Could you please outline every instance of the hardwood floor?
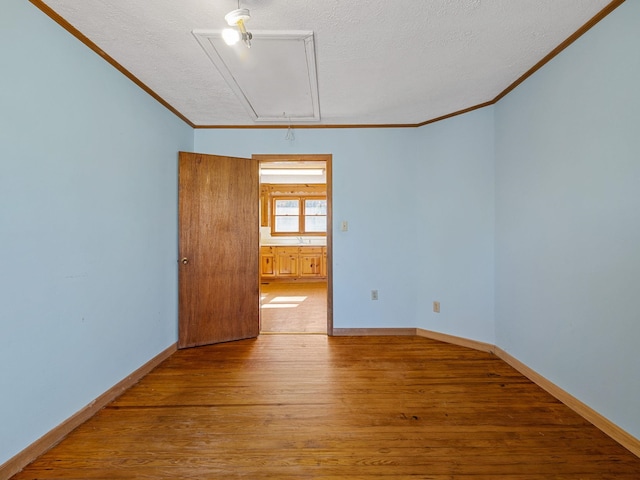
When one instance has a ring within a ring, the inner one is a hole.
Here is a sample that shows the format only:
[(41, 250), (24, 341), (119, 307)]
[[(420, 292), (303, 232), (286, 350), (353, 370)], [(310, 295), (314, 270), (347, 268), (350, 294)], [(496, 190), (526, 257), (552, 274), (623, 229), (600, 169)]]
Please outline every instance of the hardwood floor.
[(420, 337), (329, 337), (321, 335), (263, 335), (255, 339), (179, 351), (55, 447), (13, 479), (325, 479), (466, 479), (471, 480), (594, 479), (639, 480), (640, 460), (493, 355)]
[(261, 333), (327, 333), (327, 282), (299, 282), (297, 283), (261, 283)]

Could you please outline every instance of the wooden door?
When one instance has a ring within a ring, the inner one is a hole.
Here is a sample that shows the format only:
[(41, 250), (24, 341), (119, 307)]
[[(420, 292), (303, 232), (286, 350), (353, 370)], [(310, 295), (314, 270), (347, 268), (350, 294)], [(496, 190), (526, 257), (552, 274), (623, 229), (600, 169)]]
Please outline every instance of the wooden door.
[(180, 152), (179, 158), (179, 348), (196, 346), (254, 337), (259, 334), (259, 190), (258, 164), (257, 160)]

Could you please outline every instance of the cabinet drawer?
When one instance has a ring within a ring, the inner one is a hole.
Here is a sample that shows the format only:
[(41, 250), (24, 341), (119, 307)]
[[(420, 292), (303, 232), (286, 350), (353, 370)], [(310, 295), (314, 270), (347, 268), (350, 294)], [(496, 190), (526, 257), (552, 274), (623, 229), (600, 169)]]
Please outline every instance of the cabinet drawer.
[(317, 254), (322, 254), (325, 247), (319, 246), (314, 246), (310, 247), (306, 246), (301, 246), (303, 247), (299, 247), (299, 253), (302, 254), (306, 255)]
[(285, 246), (287, 247), (278, 246), (274, 247), (277, 254), (280, 255), (284, 255), (288, 254), (297, 255), (299, 251), (299, 247), (293, 247)]

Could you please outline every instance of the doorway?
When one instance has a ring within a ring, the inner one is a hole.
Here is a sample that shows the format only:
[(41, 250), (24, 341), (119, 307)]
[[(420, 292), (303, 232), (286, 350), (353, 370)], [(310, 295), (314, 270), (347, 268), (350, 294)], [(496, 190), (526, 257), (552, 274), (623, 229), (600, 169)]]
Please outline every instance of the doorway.
[(331, 155), (256, 155), (251, 157), (258, 162), (260, 169), (260, 334), (280, 333), (333, 334), (332, 311), (332, 216)]

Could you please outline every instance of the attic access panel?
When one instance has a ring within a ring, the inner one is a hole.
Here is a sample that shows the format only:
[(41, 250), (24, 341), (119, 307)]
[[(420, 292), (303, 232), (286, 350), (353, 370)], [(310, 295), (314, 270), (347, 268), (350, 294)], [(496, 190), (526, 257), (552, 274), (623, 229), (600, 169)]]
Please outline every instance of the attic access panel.
[(193, 30), (193, 34), (217, 69), (229, 85), (254, 121), (261, 122), (289, 122), (320, 121), (314, 41), (313, 31), (252, 31), (253, 38), (250, 50), (242, 42), (230, 47), (222, 40), (222, 30)]

